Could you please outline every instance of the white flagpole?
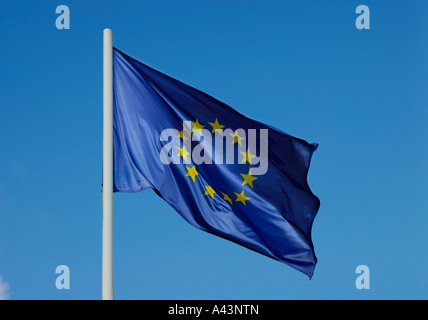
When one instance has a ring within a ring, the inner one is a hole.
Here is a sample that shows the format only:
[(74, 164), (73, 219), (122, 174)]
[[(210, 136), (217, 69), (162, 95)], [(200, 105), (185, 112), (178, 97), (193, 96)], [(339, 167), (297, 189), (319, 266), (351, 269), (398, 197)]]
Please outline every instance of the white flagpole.
[(113, 56), (112, 33), (112, 29), (104, 29), (103, 36), (103, 189), (102, 193), (103, 215), (102, 255), (102, 300), (113, 300)]

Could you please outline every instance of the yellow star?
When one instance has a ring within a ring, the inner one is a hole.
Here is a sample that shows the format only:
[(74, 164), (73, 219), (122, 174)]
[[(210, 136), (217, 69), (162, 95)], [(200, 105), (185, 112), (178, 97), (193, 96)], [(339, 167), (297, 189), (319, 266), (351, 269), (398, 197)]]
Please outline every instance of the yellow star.
[(195, 181), (195, 176), (200, 174), (198, 174), (197, 170), (196, 172), (196, 167), (195, 165), (191, 168), (187, 167), (189, 166), (185, 166), (187, 169), (187, 174), (184, 176), (190, 176), (192, 179), (194, 183)]
[(251, 154), (249, 148), (248, 148), (246, 152), (242, 151), (239, 152), (242, 154), (243, 158), (241, 162), (241, 163), (245, 163), (248, 162), (251, 166), (252, 164), (252, 159), (256, 157), (255, 155)]
[(237, 131), (233, 132), (235, 133), (229, 133), (234, 139), (233, 138), (233, 143), (237, 143), (236, 142), (241, 146), (242, 146), (242, 143), (241, 142), (244, 138), (240, 136), (239, 135)]
[(221, 192), (224, 197), (223, 199), (227, 201), (232, 205), (233, 205), (232, 199), (226, 194), (222, 192)]
[(215, 123), (213, 123), (209, 122), (209, 123), (213, 128), (212, 133), (213, 133), (217, 131), (221, 134), (222, 134), (222, 130), (221, 129), (225, 126), (218, 123), (218, 119), (216, 117)]
[(197, 118), (196, 121), (197, 122), (191, 122), (193, 127), (191, 131), (192, 132), (196, 131), (197, 132), (202, 136), (202, 131), (200, 130), (206, 126), (200, 124)]
[(241, 175), (244, 179), (243, 183), (241, 184), (244, 185), (248, 183), (251, 187), (252, 188), (253, 188), (253, 184), (252, 182), (258, 178), (252, 176), (250, 171), (252, 170), (250, 169), (247, 174), (242, 174), (241, 172)]
[(245, 201), (252, 199), (250, 198), (245, 196), (244, 191), (243, 189), (242, 191), (239, 195), (237, 192), (234, 192), (237, 197), (238, 198), (234, 201), (239, 201), (243, 203), (245, 205), (246, 205)]
[(214, 194), (216, 193), (212, 187), (210, 186), (204, 186), (206, 190), (206, 193), (205, 191), (204, 195), (208, 195), (212, 197), (213, 200), (214, 198)]
[(185, 141), (189, 138), (183, 134), (183, 130), (179, 131), (178, 129), (174, 129), (178, 132), (178, 137), (183, 139), (183, 141)]
[(179, 157), (182, 156), (185, 161), (186, 163), (187, 161), (187, 156), (191, 154), (187, 151), (187, 150), (185, 146), (182, 147), (184, 148), (179, 148), (177, 145), (176, 147), (179, 151), (180, 152), (176, 155)]

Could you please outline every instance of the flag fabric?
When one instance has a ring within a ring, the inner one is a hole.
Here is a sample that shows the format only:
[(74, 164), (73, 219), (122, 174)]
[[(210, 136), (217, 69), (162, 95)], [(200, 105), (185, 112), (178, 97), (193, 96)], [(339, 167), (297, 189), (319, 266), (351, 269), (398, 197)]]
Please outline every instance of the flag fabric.
[(248, 118), (225, 104), (198, 90), (149, 67), (114, 48), (113, 53), (113, 105), (114, 155), (113, 192), (136, 192), (150, 188), (168, 203), (189, 223), (195, 227), (236, 243), (286, 264), (312, 277), (317, 262), (311, 237), (312, 225), (320, 204), (319, 200), (311, 191), (306, 180), (312, 155), (318, 146), (292, 136), (270, 126)]

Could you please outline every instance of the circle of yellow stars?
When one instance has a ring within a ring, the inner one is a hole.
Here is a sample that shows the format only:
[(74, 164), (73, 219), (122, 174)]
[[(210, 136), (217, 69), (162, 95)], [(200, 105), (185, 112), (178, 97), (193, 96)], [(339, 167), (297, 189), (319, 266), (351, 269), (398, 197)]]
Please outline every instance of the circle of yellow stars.
[[(202, 135), (201, 129), (207, 127), (200, 123), (198, 119), (194, 122), (190, 121), (192, 126), (191, 130), (183, 125), (184, 129), (180, 131), (176, 129), (179, 138), (181, 138), (185, 143), (188, 138), (184, 132), (185, 130), (189, 136), (190, 133), (197, 132)], [(253, 183), (258, 178), (251, 175), (251, 169), (249, 169), (247, 173), (241, 173), (243, 180), (241, 186), (249, 185), (252, 188), (254, 188)], [(253, 164), (252, 159), (256, 157), (253, 153), (252, 155), (248, 147), (247, 151), (240, 151), (242, 157), (241, 164), (249, 163), (251, 167)], [(225, 126), (219, 123), (218, 119), (216, 117), (215, 122), (207, 122), (212, 128), (211, 133), (217, 133), (223, 135), (223, 129)], [(187, 172), (185, 176), (191, 178), (194, 183), (196, 182), (196, 178), (199, 174), (196, 168), (196, 165), (190, 166), (185, 165)], [(245, 191), (243, 188), (240, 193), (234, 192), (236, 197), (235, 202), (240, 202), (246, 206), (246, 201), (252, 200), (245, 195)], [(181, 148), (177, 146), (178, 152), (177, 157), (182, 157), (187, 163), (187, 158), (190, 154), (183, 142), (183, 147)], [(242, 148), (242, 141), (246, 138), (239, 136), (237, 129), (234, 133), (229, 133), (233, 138), (233, 144), (238, 143)], [(217, 193), (211, 185), (204, 185), (205, 191), (204, 195), (205, 195), (214, 199), (214, 195)], [(220, 191), (224, 200), (233, 206), (233, 201), (229, 194)]]

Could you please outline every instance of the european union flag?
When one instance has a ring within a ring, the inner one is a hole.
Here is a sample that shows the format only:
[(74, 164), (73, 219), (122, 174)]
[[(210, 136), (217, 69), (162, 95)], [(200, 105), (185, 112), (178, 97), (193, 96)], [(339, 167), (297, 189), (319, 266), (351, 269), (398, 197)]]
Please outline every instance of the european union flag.
[(308, 186), (307, 175), (312, 155), (318, 145), (296, 138), (265, 124), (249, 119), (227, 105), (200, 91), (155, 70), (114, 49), (113, 56), (113, 85), (114, 99), (113, 114), (114, 142), (114, 178), (113, 187), (115, 192), (137, 192), (144, 189), (151, 188), (168, 203), (188, 222), (195, 227), (229, 240), (289, 265), (311, 277), (317, 262), (311, 237), (311, 228), (320, 203)]

